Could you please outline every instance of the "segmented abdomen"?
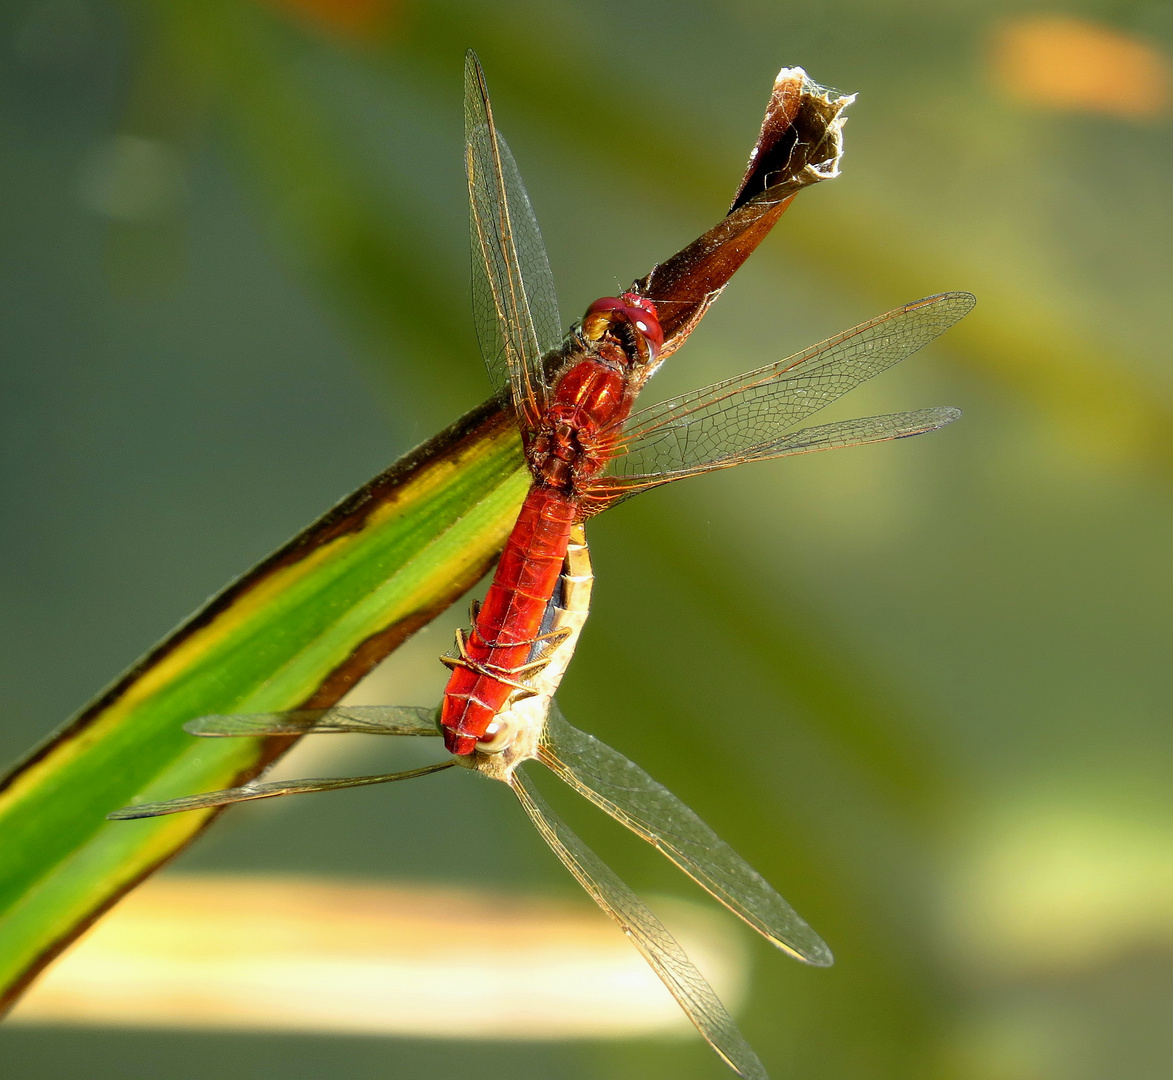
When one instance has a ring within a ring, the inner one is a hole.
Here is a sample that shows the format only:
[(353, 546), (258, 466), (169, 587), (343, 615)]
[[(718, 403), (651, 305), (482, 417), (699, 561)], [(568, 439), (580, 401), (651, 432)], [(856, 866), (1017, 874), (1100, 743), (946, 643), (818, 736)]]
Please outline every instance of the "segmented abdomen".
[(497, 674), (487, 674), (464, 667), (454, 668), (442, 702), (441, 719), (447, 749), (454, 754), (470, 754), (515, 687), (505, 680), (525, 681), (508, 673), (527, 663), (561, 570), (577, 508), (573, 499), (553, 489), (535, 485), (529, 493), (503, 551), (498, 567), (466, 646), (467, 660)]

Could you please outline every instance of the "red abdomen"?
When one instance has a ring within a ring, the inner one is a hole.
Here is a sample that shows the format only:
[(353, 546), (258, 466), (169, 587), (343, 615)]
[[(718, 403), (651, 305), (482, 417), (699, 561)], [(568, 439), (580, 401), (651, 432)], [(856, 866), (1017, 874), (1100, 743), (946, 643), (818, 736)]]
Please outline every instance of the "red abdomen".
[(464, 667), (455, 667), (446, 689), (440, 713), (446, 748), (455, 755), (470, 754), (512, 692), (509, 671), (529, 662), (534, 638), (538, 636), (548, 601), (552, 597), (565, 557), (570, 531), (576, 516), (575, 499), (556, 490), (536, 485), (529, 493), (503, 551), (498, 567), (466, 646), (468, 661), (501, 677)]

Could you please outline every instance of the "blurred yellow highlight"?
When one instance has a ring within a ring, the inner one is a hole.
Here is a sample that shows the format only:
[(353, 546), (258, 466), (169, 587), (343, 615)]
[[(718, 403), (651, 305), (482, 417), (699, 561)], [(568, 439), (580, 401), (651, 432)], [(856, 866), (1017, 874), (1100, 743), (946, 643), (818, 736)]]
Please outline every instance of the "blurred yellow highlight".
[[(622, 933), (597, 912), (582, 905), (489, 893), (292, 877), (218, 875), (168, 875), (150, 880), (126, 898), (44, 973), (11, 1014), (13, 1023), (288, 1031), (489, 1039), (615, 1038), (692, 1032), (675, 1002)], [(690, 904), (671, 900), (656, 907), (731, 1008), (745, 995), (748, 962), (739, 936), (720, 916)]]
[(1090, 21), (1063, 14), (1025, 16), (1002, 23), (996, 34), (990, 61), (994, 82), (1005, 95), (1013, 99), (1055, 109), (1102, 114), (1131, 119), (1149, 119), (1167, 114), (1173, 85), (1173, 68), (1168, 57), (1152, 44)]
[(985, 837), (956, 882), (951, 916), (954, 942), (973, 969), (1000, 976), (1020, 976), (1036, 972), (1074, 972), (1094, 968), (1129, 953), (1173, 950), (1173, 823), (1093, 806), (1048, 805), (1024, 804), (1014, 819)]

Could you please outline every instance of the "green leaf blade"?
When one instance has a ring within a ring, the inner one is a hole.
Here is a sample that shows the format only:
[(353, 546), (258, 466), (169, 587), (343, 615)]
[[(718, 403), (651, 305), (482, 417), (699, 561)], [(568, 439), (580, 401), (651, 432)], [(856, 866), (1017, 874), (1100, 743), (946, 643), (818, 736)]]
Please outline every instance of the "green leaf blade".
[(104, 815), (138, 797), (156, 801), (247, 782), (292, 743), (292, 738), (195, 740), (181, 726), (201, 714), (331, 706), (359, 677), (479, 580), (499, 552), (529, 483), (516, 433), (495, 400), (483, 405), (365, 486), (209, 603), (0, 783), (0, 1002), (10, 1004), (33, 976), (103, 910), (193, 839), (214, 815), (214, 810), (132, 822), (106, 822)]

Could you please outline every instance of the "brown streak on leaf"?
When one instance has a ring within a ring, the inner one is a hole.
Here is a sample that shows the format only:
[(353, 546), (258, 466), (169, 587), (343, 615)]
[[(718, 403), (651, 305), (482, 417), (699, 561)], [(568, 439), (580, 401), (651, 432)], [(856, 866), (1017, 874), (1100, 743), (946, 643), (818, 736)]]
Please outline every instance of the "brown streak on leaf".
[[(326, 544), (346, 534), (361, 529), (372, 512), (395, 503), (400, 488), (439, 462), (472, 450), (478, 443), (510, 430), (513, 422), (498, 397), (485, 401), (432, 438), (418, 446), (329, 511), (213, 599), (135, 665), (93, 703), (18, 762), (0, 780), (1, 793), (20, 775), (60, 745), (78, 737), (148, 672), (192, 636), (277, 571), (302, 560)], [(454, 581), (453, 586), (428, 609), (414, 613), (400, 641), (455, 601), (470, 586)], [(375, 637), (394, 639), (395, 625)]]

